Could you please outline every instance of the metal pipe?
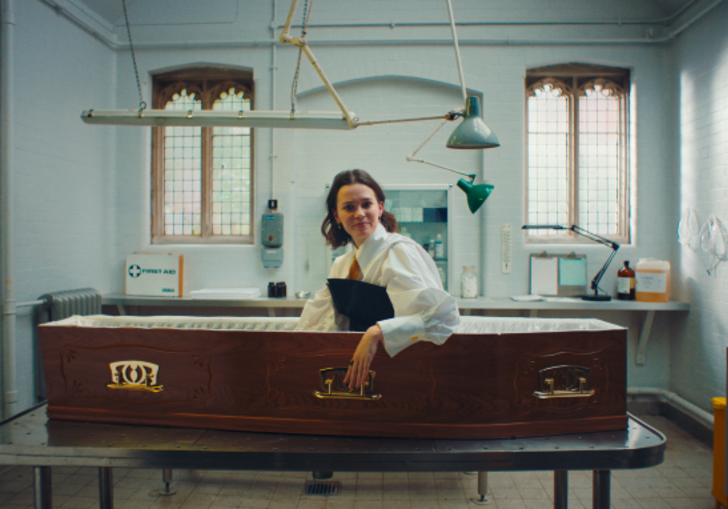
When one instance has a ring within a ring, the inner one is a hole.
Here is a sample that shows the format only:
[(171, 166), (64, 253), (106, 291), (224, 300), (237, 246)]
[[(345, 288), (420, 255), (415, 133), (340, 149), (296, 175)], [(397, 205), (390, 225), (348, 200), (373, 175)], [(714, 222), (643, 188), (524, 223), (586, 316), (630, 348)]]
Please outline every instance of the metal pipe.
[(0, 120), (0, 197), (2, 203), (0, 207), (0, 257), (2, 261), (0, 283), (2, 287), (2, 337), (3, 359), (2, 363), (3, 377), (3, 418), (8, 419), (16, 413), (18, 400), (16, 385), (16, 303), (14, 299), (13, 264), (13, 213), (14, 209), (13, 202), (14, 111), (13, 106), (14, 84), (14, 34), (16, 21), (14, 0), (2, 0), (2, 14), (1, 39), (2, 55), (0, 59)]
[(37, 306), (38, 305), (43, 305), (47, 304), (47, 301), (43, 300), (34, 300), (36, 301), (32, 301), (20, 302), (16, 303), (16, 308), (29, 307)]
[[(661, 25), (668, 26), (686, 11), (700, 0), (693, 0), (680, 8), (674, 13), (664, 18), (649, 20), (620, 20), (574, 21), (482, 21), (464, 22), (458, 23), (462, 26), (549, 26), (613, 25), (617, 26), (628, 25)], [(309, 28), (384, 28), (407, 27), (438, 27), (449, 26), (444, 22), (405, 22), (401, 23), (391, 22), (376, 22), (372, 23), (347, 23), (333, 24), (329, 23), (309, 24)], [(299, 28), (299, 26), (291, 24), (288, 28)], [(281, 29), (285, 26), (278, 26), (277, 29)]]
[(593, 509), (610, 509), (611, 481), (611, 471), (607, 470), (601, 470), (599, 471), (593, 471), (593, 503), (592, 505)]
[(467, 93), (464, 81), (464, 76), (462, 68), (460, 51), (459, 48), (455, 21), (452, 8), (451, 0), (447, 0), (447, 4), (449, 16), (451, 32), (453, 41), (459, 78), (463, 99), (463, 103), (465, 104), (467, 100)]
[[(724, 0), (717, 0), (672, 31), (666, 37), (650, 38), (600, 39), (560, 39), (544, 40), (509, 38), (497, 39), (460, 39), (459, 44), (463, 46), (483, 46), (576, 45), (607, 44), (659, 44), (671, 41), (687, 28), (696, 22)], [(277, 41), (267, 40), (227, 41), (207, 41), (194, 42), (187, 41), (173, 42), (134, 43), (136, 49), (164, 49), (205, 48), (209, 49), (255, 47), (283, 44)], [(582, 26), (597, 25), (608, 26), (664, 24), (664, 20), (647, 21), (629, 20), (613, 20), (615, 21), (561, 22), (460, 22), (460, 26), (544, 26)], [(316, 41), (316, 46), (364, 46), (387, 45), (391, 46), (410, 45), (429, 45), (436, 46), (453, 44), (451, 39), (434, 40), (430, 39), (405, 40), (401, 39), (359, 40), (337, 40)], [(60, 7), (56, 0), (42, 0), (48, 4), (58, 8), (59, 12), (99, 39), (112, 49), (117, 51), (128, 50), (128, 46), (100, 33), (88, 24), (84, 24), (67, 9)], [(408, 23), (332, 24), (309, 25), (310, 28), (368, 28), (425, 27), (448, 26), (446, 22), (438, 23)], [(695, 3), (694, 1), (672, 17), (678, 16)], [(274, 28), (281, 29), (282, 25)]]
[[(272, 46), (271, 65), (271, 110), (276, 111), (276, 106), (277, 71), (277, 47), (274, 43)], [(275, 129), (270, 129), (270, 188), (270, 199), (274, 199), (275, 163), (276, 158), (275, 149)], [(276, 42), (275, 29), (275, 25), (277, 9), (277, 0), (273, 0), (273, 17), (270, 25), (272, 36), (272, 41)]]
[[(68, 0), (61, 1), (57, 0), (41, 0), (46, 4), (53, 8), (56, 12), (63, 15), (67, 18), (111, 48), (119, 49), (121, 45), (117, 40), (113, 30), (113, 26), (103, 21), (98, 19), (98, 15), (94, 12), (90, 12), (77, 3), (74, 3), (74, 9), (68, 9)], [(88, 20), (92, 20), (96, 21), (97, 25)]]
[(51, 467), (46, 466), (44, 467), (34, 467), (34, 509), (52, 509), (52, 484)]
[(100, 509), (113, 509), (113, 472), (111, 467), (99, 467), (98, 472), (99, 503)]
[(679, 408), (688, 414), (696, 418), (709, 426), (713, 427), (714, 423), (714, 416), (671, 391), (665, 389), (650, 387), (628, 387), (627, 392), (628, 396), (650, 396), (655, 397), (661, 401), (669, 403)]
[(568, 470), (554, 470), (554, 509), (567, 509), (568, 505)]

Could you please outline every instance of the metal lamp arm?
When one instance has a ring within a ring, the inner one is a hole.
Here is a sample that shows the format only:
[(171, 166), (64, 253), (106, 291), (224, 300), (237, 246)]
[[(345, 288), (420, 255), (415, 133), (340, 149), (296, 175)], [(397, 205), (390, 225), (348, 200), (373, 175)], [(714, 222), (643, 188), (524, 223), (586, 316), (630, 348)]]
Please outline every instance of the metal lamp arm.
[(421, 159), (418, 159), (414, 157), (447, 122), (456, 118), (459, 113), (455, 112), (450, 112), (444, 119), (428, 137), (408, 156), (406, 158), (407, 162), (416, 162), (428, 165), (468, 177), (473, 183), (476, 176), (475, 174), (469, 174), (455, 170), (451, 168), (447, 167)]
[(576, 225), (572, 225), (571, 227), (567, 228), (577, 234), (585, 237), (589, 239), (602, 244), (611, 247), (615, 251), (621, 247), (617, 243), (593, 233), (590, 232)]
[(287, 20), (279, 39), (283, 44), (292, 44), (299, 47), (306, 55), (336, 103), (342, 113), (348, 124), (352, 129), (358, 126), (357, 119), (352, 117), (347, 109), (338, 93), (313, 54), (304, 37), (297, 38), (290, 35), (290, 29), (295, 12), (298, 4), (298, 0), (292, 0)]
[(593, 241), (611, 247), (612, 251), (606, 262), (593, 278), (591, 282), (591, 288), (597, 295), (598, 285), (616, 254), (616, 253), (620, 246), (616, 243), (598, 235), (588, 231), (576, 225), (572, 225), (568, 229)]
[(617, 244), (617, 247), (614, 247), (613, 250), (605, 263), (602, 267), (597, 273), (592, 280), (591, 284), (591, 288), (596, 294), (598, 287), (598, 285), (616, 254), (616, 252), (619, 247)]

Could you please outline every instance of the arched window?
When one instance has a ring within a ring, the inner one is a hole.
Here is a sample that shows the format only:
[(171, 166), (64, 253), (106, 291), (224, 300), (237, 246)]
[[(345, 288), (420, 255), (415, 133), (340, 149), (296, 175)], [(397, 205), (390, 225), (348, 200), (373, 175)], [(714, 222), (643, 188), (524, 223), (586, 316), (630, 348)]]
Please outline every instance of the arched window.
[[(207, 127), (186, 127), (168, 126), (153, 128), (153, 174), (152, 241), (156, 243), (253, 243), (253, 132), (251, 128)], [(154, 109), (184, 110), (219, 110), (248, 111), (253, 108), (253, 86), (252, 71), (217, 67), (196, 67), (156, 74), (153, 78)]]
[[(526, 224), (555, 224), (567, 226), (575, 224), (591, 232), (621, 242), (630, 242), (628, 128), (629, 71), (624, 69), (578, 64), (568, 64), (528, 70), (526, 81), (526, 162), (527, 170), (526, 193)], [(578, 237), (568, 237), (569, 232), (541, 229), (528, 231), (527, 241), (581, 241)]]

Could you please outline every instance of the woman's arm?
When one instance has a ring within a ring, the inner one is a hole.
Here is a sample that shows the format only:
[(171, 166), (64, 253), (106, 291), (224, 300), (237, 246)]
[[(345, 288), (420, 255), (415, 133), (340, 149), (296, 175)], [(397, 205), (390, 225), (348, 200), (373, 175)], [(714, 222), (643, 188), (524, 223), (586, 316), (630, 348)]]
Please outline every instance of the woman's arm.
[(376, 324), (367, 330), (358, 345), (350, 362), (350, 365), (343, 383), (348, 383), (350, 389), (358, 388), (366, 381), (370, 367), (379, 345), (383, 341), (382, 331), (379, 325)]
[(384, 347), (390, 356), (394, 356), (405, 348), (418, 341), (426, 341), (442, 344), (460, 326), (460, 316), (455, 299), (443, 289), (435, 264), (419, 246), (401, 243), (392, 247), (383, 267), (383, 281), (395, 311), (395, 318), (378, 322), (382, 331)]

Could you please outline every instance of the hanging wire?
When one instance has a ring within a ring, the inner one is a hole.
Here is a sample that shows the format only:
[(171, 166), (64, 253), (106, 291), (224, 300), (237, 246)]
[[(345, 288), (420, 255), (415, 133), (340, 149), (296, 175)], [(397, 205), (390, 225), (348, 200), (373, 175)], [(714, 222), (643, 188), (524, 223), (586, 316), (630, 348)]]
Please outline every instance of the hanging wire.
[(703, 254), (703, 261), (706, 267), (708, 274), (711, 275), (721, 261), (728, 260), (728, 232), (724, 224), (715, 215), (711, 215), (702, 227), (700, 231), (700, 244)]
[[(298, 59), (293, 81), (291, 92), (291, 114), (295, 113), (297, 104), (297, 87), (300, 71), (303, 49), (302, 47), (299, 47)], [(303, 10), (303, 19), (302, 24), (301, 39), (305, 38), (309, 21), (310, 13), (312, 9), (313, 0), (310, 0), (310, 7), (309, 4), (309, 0), (305, 0)]]
[(147, 105), (143, 98), (137, 65), (135, 55), (132, 39), (129, 20), (127, 11), (126, 0), (122, 0), (123, 9), (131, 54), (135, 73), (140, 102), (139, 106), (140, 106), (138, 113), (141, 117), (141, 113), (146, 109)]

